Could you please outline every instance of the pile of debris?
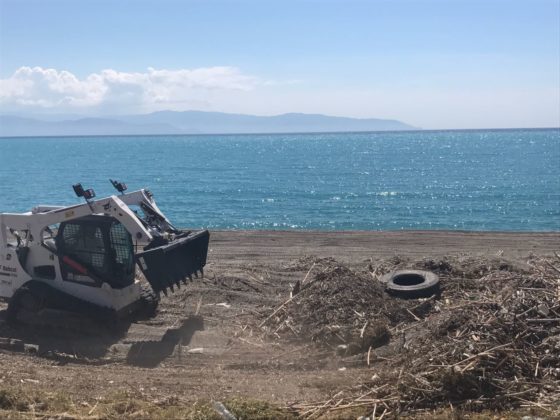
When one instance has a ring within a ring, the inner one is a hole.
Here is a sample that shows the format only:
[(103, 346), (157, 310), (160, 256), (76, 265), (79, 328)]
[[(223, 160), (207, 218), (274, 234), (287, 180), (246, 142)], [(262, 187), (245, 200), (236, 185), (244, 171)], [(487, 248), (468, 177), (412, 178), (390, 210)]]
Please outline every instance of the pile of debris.
[[(373, 277), (404, 267), (433, 270), (442, 278), (442, 296), (416, 300), (400, 300), (388, 297), (383, 290), (383, 286), (374, 282), (371, 275), (355, 273), (341, 265), (327, 266), (265, 322), (269, 331), (279, 334), (291, 332), (295, 336), (307, 336), (319, 342), (348, 342), (349, 336), (341, 333), (345, 328), (350, 329), (350, 341), (360, 332), (364, 337), (368, 325), (376, 325), (378, 341), (361, 342), (361, 350), (368, 352), (358, 357), (372, 370), (372, 381), (340, 392), (327, 401), (291, 406), (301, 414), (316, 416), (332, 409), (363, 407), (385, 415), (458, 406), (467, 410), (536, 408), (546, 414), (560, 414), (560, 258), (553, 259), (532, 257), (524, 268), (499, 259), (467, 258), (450, 258), (439, 260), (406, 261), (397, 258), (383, 261), (370, 267)], [(376, 357), (375, 347), (386, 343), (392, 357)], [(385, 334), (380, 331), (380, 324), (385, 326)]]
[(352, 354), (366, 351), (371, 347), (377, 347), (387, 343), (390, 338), (388, 327), (408, 318), (403, 313), (402, 305), (388, 298), (381, 283), (374, 280), (369, 272), (357, 273), (332, 259), (316, 259), (311, 266), (317, 274), (310, 275), (311, 269), (304, 280), (296, 286), (291, 297), (262, 322), (261, 326), (271, 335), (293, 339), (310, 340), (319, 344), (335, 347), (341, 345)]
[(428, 335), (418, 335), (407, 343), (395, 361), (394, 367), (400, 367), (399, 393), (402, 408), (432, 408), (446, 404), (468, 404), (470, 408), (504, 409), (525, 405), (546, 408), (548, 403), (560, 400), (560, 257), (556, 260), (536, 259), (529, 261), (533, 270), (522, 273), (506, 269), (490, 271), (481, 277), (461, 284), (461, 280), (451, 281), (436, 314), (416, 323), (412, 328), (428, 330)]

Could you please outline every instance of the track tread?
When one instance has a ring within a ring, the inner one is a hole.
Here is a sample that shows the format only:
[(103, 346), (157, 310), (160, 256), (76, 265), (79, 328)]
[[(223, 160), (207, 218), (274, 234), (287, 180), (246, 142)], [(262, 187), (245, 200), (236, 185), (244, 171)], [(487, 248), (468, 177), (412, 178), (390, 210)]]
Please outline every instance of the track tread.
[(144, 285), (142, 287), (140, 298), (142, 305), (137, 317), (143, 319), (149, 319), (155, 317), (157, 313), (157, 309), (160, 301), (159, 297), (153, 290), (150, 286)]
[(6, 312), (6, 320), (9, 324), (13, 325), (17, 324), (18, 320), (18, 314), (22, 307), (21, 301), (24, 295), (28, 293), (32, 293), (30, 287), (26, 284), (17, 289), (11, 298), (10, 298)]
[[(43, 308), (63, 311), (68, 312), (68, 316), (72, 318), (72, 314), (77, 314), (85, 317), (97, 323), (111, 326), (116, 324), (117, 318), (116, 312), (110, 309), (83, 300), (70, 295), (51, 286), (41, 281), (31, 280), (19, 288), (13, 295), (8, 304), (8, 308), (6, 314), (6, 319), (11, 325), (19, 324), (18, 315), (22, 308), (22, 300), (27, 294), (31, 294), (41, 303)], [(64, 328), (63, 322), (55, 327), (59, 328)]]

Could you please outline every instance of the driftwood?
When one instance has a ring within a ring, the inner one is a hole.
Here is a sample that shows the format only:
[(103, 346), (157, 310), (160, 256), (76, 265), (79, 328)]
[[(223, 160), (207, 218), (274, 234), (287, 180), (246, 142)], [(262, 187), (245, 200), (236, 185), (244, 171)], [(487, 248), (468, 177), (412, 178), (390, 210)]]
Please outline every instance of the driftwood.
[[(296, 305), (291, 299), (285, 302), (266, 319), (278, 333), (288, 323), (296, 336), (306, 328), (305, 322), (314, 320), (312, 312), (297, 313), (304, 308), (312, 307), (311, 300), (316, 299), (318, 303), (328, 305), (331, 319), (340, 312), (337, 323), (327, 326), (343, 340), (342, 329), (345, 325), (354, 328), (358, 337), (363, 337), (368, 326), (381, 318), (390, 324), (392, 349), (398, 349), (397, 343), (402, 340), (402, 347), (390, 359), (378, 357), (373, 346), (366, 347), (362, 357), (364, 368), (376, 373), (370, 380), (336, 392), (327, 400), (304, 404), (294, 403), (288, 407), (304, 418), (318, 418), (330, 412), (352, 409), (363, 410), (364, 416), (377, 419), (450, 407), (465, 410), (514, 410), (520, 408), (534, 409), (546, 416), (560, 416), (560, 254), (554, 258), (531, 257), (528, 262), (529, 269), (513, 267), (502, 261), (472, 259), (459, 266), (446, 260), (416, 262), (416, 268), (435, 270), (442, 280), (443, 291), (441, 296), (423, 300), (409, 301), (399, 308), (404, 318), (392, 318), (391, 307), (380, 307), (375, 313), (361, 307), (338, 308), (336, 299), (329, 301), (326, 283), (320, 286), (321, 296), (311, 294), (315, 282), (333, 282), (331, 286), (346, 293), (331, 277), (317, 275), (302, 288)], [(369, 279), (398, 267), (398, 263), (382, 262)], [(356, 301), (363, 292), (357, 279), (353, 284), (356, 289)], [(335, 269), (329, 275), (337, 274), (348, 277), (348, 271)], [(341, 297), (342, 304), (351, 300)], [(392, 301), (396, 306), (403, 302)]]

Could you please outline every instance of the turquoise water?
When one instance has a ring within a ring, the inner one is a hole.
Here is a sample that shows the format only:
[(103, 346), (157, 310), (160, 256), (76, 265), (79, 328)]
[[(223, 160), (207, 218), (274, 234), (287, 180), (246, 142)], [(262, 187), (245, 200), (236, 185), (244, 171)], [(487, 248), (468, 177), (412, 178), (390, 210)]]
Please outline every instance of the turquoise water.
[(159, 205), (177, 226), (248, 229), (386, 230), (417, 229), (502, 230), (523, 231), (560, 231), (560, 130), (512, 130), (508, 131), (469, 131), (268, 135), (163, 136), (34, 138), (0, 138), (0, 212), (25, 211), (38, 204), (71, 204), (79, 202), (70, 186), (77, 181), (95, 189), (99, 197), (114, 193), (107, 178), (115, 178), (126, 182), (130, 190), (145, 187), (151, 189)]

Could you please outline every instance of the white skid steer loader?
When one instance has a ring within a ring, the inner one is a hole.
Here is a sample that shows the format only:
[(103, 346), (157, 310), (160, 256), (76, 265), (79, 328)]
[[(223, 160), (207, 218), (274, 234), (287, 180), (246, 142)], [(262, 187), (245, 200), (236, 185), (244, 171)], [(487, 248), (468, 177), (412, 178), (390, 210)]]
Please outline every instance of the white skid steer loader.
[[(188, 231), (176, 229), (158, 208), (151, 193), (144, 189), (126, 194), (126, 184), (110, 180), (120, 194), (96, 200), (94, 191), (77, 184), (73, 186), (76, 195), (85, 199), (85, 203), (72, 206), (37, 206), (29, 212), (20, 214), (0, 213), (0, 297), (8, 301), (6, 317), (9, 322), (25, 322), (42, 318), (48, 310), (68, 312), (101, 321), (111, 322), (122, 319), (129, 319), (139, 314), (143, 317), (154, 315), (161, 292), (165, 294), (194, 276), (202, 275), (207, 256), (209, 237), (208, 230)], [(146, 287), (136, 276), (137, 265), (151, 287)]]

